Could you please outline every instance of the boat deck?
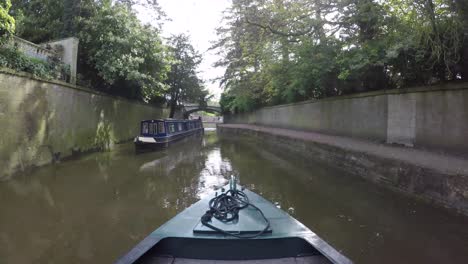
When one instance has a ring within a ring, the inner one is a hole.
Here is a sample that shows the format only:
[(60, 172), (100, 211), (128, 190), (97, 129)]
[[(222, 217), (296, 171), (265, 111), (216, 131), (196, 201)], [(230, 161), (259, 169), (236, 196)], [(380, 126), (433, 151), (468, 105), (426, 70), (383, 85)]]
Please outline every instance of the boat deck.
[[(271, 230), (254, 239), (236, 238), (208, 230), (200, 224), (200, 219), (207, 209), (210, 197), (198, 201), (161, 226), (142, 241), (125, 256), (118, 260), (117, 264), (140, 263), (169, 263), (173, 264), (180, 263), (185, 264), (200, 263), (219, 264), (238, 263), (310, 263), (314, 264), (329, 263), (349, 264), (353, 263), (329, 245), (304, 225), (259, 195), (245, 188), (244, 191), (251, 203), (256, 205), (263, 213), (270, 223)], [(255, 233), (265, 227), (264, 221), (253, 208), (248, 207), (238, 212), (240, 221), (227, 224), (221, 223), (213, 217), (211, 224), (227, 231), (240, 234), (248, 234)], [(242, 189), (238, 184), (237, 189)]]
[(253, 260), (211, 260), (189, 259), (183, 258), (161, 257), (155, 257), (151, 259), (147, 259), (141, 263), (148, 264), (194, 264), (198, 263), (203, 264), (262, 264), (266, 263), (275, 264), (321, 264), (330, 263), (326, 257), (322, 256), (307, 256), (305, 257), (285, 258), (275, 259)]

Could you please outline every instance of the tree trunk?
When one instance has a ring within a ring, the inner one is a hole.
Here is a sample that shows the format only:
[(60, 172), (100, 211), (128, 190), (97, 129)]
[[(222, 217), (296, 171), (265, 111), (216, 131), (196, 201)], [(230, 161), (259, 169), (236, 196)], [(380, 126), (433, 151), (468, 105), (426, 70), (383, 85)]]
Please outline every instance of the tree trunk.
[(170, 111), (169, 118), (173, 118), (174, 117), (176, 108), (176, 104), (175, 104), (172, 102), (171, 101), (170, 107)]
[(177, 109), (177, 103), (179, 98), (179, 94), (175, 94), (171, 99), (170, 106), (170, 111), (169, 118), (174, 118), (175, 113)]
[(465, 0), (455, 0), (456, 2), (456, 6), (459, 14), (462, 20), (463, 26), (463, 41), (461, 53), (461, 69), (462, 79), (464, 80), (468, 80), (468, 2)]
[(170, 107), (170, 111), (169, 118), (174, 118), (175, 113), (177, 106), (177, 101), (175, 100), (171, 100)]
[(460, 5), (463, 5), (463, 11), (461, 12), (463, 16), (463, 45), (461, 61), (461, 65), (462, 67), (461, 72), (463, 80), (468, 81), (468, 3), (464, 2)]
[(462, 53), (461, 60), (461, 71), (462, 79), (468, 81), (468, 32), (464, 32), (465, 35), (464, 38)]

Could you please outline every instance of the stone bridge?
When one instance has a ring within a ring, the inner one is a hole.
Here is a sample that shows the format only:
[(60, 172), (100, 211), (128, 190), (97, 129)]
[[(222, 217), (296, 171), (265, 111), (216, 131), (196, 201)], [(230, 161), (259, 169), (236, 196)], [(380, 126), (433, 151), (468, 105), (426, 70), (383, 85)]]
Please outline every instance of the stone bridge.
[(199, 111), (206, 111), (206, 112), (222, 114), (221, 111), (221, 109), (219, 105), (202, 105), (195, 103), (184, 103), (182, 109), (184, 117), (184, 118), (188, 118), (188, 116), (192, 113)]

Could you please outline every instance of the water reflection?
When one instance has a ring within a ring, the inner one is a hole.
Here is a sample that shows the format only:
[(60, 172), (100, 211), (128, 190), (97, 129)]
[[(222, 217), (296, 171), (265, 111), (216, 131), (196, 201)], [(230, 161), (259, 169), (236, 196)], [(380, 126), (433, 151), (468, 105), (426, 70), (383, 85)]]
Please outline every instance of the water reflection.
[(34, 173), (0, 183), (0, 206), (2, 213), (0, 220), (0, 263), (82, 263), (111, 262), (152, 231), (173, 216), (179, 211), (189, 206), (198, 199), (198, 192), (203, 191), (198, 184), (198, 176), (203, 169), (214, 142), (200, 137), (191, 139), (164, 151), (135, 155), (132, 144), (120, 145), (114, 152), (93, 154), (84, 158), (38, 169)]
[(457, 217), (440, 210), (376, 187), (338, 170), (253, 141), (220, 139), (213, 133), (207, 132), (204, 137), (192, 138), (163, 151), (135, 155), (132, 144), (119, 145), (115, 151), (90, 155), (80, 159), (38, 169), (34, 173), (0, 183), (0, 263), (110, 263), (125, 252), (157, 227), (200, 198), (208, 196), (213, 190), (226, 184), (230, 175), (239, 176), (242, 183), (279, 205), (349, 256), (358, 263), (405, 263), (409, 262), (438, 263), (465, 263), (468, 258), (468, 223), (466, 218)]
[(220, 148), (216, 147), (209, 152), (206, 158), (203, 170), (200, 172), (198, 185), (198, 189), (197, 196), (200, 198), (204, 198), (212, 195), (213, 191), (222, 186), (226, 185), (230, 176), (232, 173), (232, 169), (229, 159), (222, 159)]
[(182, 142), (179, 142), (172, 148), (161, 150), (163, 151), (156, 152), (157, 158), (151, 161), (145, 163), (140, 166), (139, 171), (142, 175), (150, 174), (155, 175), (155, 174), (168, 175), (176, 168), (182, 163), (195, 163), (195, 160), (199, 155), (200, 150), (203, 143), (203, 138), (198, 136), (186, 139)]

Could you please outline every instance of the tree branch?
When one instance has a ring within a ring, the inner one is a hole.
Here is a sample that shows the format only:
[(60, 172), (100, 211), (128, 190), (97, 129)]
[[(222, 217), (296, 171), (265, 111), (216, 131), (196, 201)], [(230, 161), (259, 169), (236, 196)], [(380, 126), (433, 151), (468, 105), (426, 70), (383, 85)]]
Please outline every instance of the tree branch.
[(286, 37), (296, 37), (303, 36), (309, 34), (313, 31), (314, 27), (312, 24), (307, 30), (290, 33), (286, 33), (275, 29), (269, 24), (270, 25), (263, 25), (259, 23), (254, 22), (250, 21), (247, 17), (245, 19), (247, 24), (249, 24), (269, 31), (274, 34)]

